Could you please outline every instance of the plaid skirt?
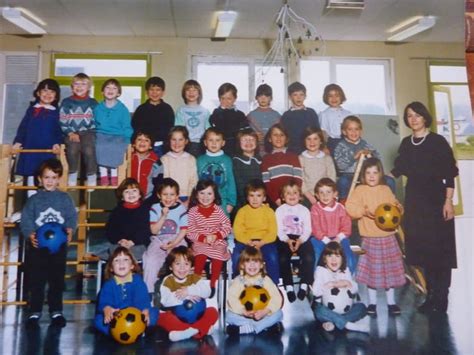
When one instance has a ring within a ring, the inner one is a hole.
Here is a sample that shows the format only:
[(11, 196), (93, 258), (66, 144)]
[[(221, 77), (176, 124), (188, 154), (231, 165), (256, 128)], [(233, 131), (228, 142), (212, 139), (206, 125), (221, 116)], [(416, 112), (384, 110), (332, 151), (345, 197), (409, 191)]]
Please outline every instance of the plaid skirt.
[(371, 288), (391, 288), (401, 286), (405, 284), (405, 274), (402, 255), (396, 239), (395, 235), (390, 235), (386, 237), (362, 237), (362, 242), (361, 247), (367, 252), (359, 257), (355, 278), (357, 282), (364, 284)]

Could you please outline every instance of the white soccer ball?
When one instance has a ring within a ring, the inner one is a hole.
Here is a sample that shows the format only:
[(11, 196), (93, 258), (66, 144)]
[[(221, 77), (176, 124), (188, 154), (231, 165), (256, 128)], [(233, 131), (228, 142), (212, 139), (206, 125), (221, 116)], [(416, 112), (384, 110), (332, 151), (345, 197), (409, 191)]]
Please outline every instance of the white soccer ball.
[(351, 309), (355, 295), (347, 288), (338, 288), (334, 287), (329, 289), (325, 288), (323, 292), (322, 299), (322, 303), (331, 310), (339, 314), (347, 313)]

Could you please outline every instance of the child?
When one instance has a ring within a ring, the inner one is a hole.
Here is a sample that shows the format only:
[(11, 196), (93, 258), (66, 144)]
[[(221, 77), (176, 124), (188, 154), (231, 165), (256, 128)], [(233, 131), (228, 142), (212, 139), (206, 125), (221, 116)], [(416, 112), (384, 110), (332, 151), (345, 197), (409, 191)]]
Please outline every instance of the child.
[(187, 206), (189, 197), (198, 180), (197, 173), (196, 160), (193, 155), (192, 155), (184, 150), (189, 142), (189, 137), (188, 130), (183, 126), (174, 126), (170, 131), (168, 135), (168, 139), (170, 151), (164, 155), (161, 159), (163, 166), (163, 177), (171, 177), (177, 181), (180, 188), (180, 200)]
[[(338, 172), (340, 175), (337, 184), (340, 199), (345, 200), (347, 197), (351, 185), (358, 160), (362, 154), (380, 159), (380, 154), (376, 151), (374, 147), (361, 138), (362, 132), (362, 122), (357, 116), (349, 116), (343, 119), (342, 128), (343, 139), (341, 139), (334, 150), (334, 158)], [(395, 192), (395, 181), (393, 178), (386, 176), (386, 182)]]
[(145, 84), (145, 88), (148, 99), (146, 102), (137, 107), (136, 111), (133, 115), (131, 124), (135, 132), (140, 131), (148, 133), (154, 143), (154, 150), (158, 157), (160, 157), (165, 153), (164, 146), (169, 130), (174, 126), (175, 120), (173, 108), (162, 99), (165, 92), (165, 81), (159, 77), (150, 77)]
[(318, 116), (313, 109), (305, 106), (304, 102), (306, 98), (306, 87), (299, 82), (294, 82), (288, 86), (288, 93), (291, 104), (291, 108), (282, 115), (280, 123), (285, 128), (288, 133), (288, 138), (289, 142), (288, 147), (288, 151), (299, 154), (304, 150), (303, 137), (304, 128), (311, 127), (318, 129), (320, 128)]
[(237, 135), (237, 139), (238, 145), (236, 151), (236, 156), (234, 156), (232, 160), (233, 164), (233, 169), (237, 193), (237, 206), (240, 207), (244, 205), (246, 201), (246, 197), (244, 191), (245, 187), (250, 180), (257, 179), (262, 179), (262, 174), (260, 169), (261, 159), (258, 153), (258, 136), (256, 132), (251, 129), (243, 129)]
[[(226, 330), (229, 335), (234, 336), (241, 334), (250, 334), (254, 333), (258, 334), (265, 330), (269, 333), (279, 334), (282, 330), (282, 326), (281, 322), (283, 315), (281, 309), (283, 305), (283, 299), (278, 288), (272, 280), (266, 275), (263, 257), (261, 251), (248, 245), (242, 252), (238, 261), (239, 276), (235, 277), (230, 286), (228, 291), (227, 304), (229, 309), (226, 315), (226, 321), (228, 324)], [(266, 308), (256, 311), (247, 311), (239, 298), (242, 292), (247, 286), (261, 286), (269, 293), (270, 299)]]
[(223, 83), (218, 90), (218, 94), (220, 106), (214, 110), (209, 119), (210, 126), (215, 128), (223, 133), (223, 138), (226, 142), (226, 146), (224, 148), (224, 152), (231, 157), (234, 156), (236, 142), (235, 138), (238, 131), (245, 128), (250, 128), (246, 117), (244, 113), (238, 110), (235, 106), (235, 102), (237, 98), (237, 89), (232, 83)]
[(136, 179), (139, 183), (141, 191), (143, 191), (146, 198), (150, 197), (154, 189), (154, 186), (159, 184), (163, 177), (163, 167), (161, 162), (155, 152), (152, 150), (153, 142), (150, 134), (142, 131), (138, 131), (133, 134), (132, 139), (134, 151), (132, 154), (131, 163), (131, 177)]
[(67, 249), (67, 243), (63, 244), (57, 253), (51, 255), (46, 247), (39, 249), (35, 231), (45, 223), (54, 222), (62, 224), (66, 230), (69, 243), (77, 224), (77, 214), (73, 201), (67, 193), (58, 190), (59, 180), (63, 172), (62, 164), (56, 159), (49, 159), (40, 164), (38, 175), (38, 179), (42, 188), (38, 193), (28, 199), (22, 211), (21, 230), (24, 236), (28, 238), (26, 260), (26, 271), (29, 282), (29, 315), (25, 325), (29, 328), (36, 328), (41, 316), (44, 300), (45, 286), (48, 282), (48, 302), (52, 325), (62, 327), (66, 326), (66, 320), (62, 314), (63, 306), (63, 296)]
[(281, 115), (270, 107), (272, 99), (272, 88), (267, 84), (260, 84), (257, 89), (255, 98), (258, 104), (257, 108), (248, 114), (247, 118), (251, 128), (257, 133), (258, 139), (259, 151), (264, 153), (264, 138), (269, 128), (280, 120)]
[(175, 125), (185, 126), (189, 133), (190, 139), (190, 143), (188, 147), (188, 152), (197, 158), (202, 152), (201, 139), (206, 129), (210, 127), (209, 120), (210, 112), (200, 104), (202, 100), (202, 89), (200, 84), (195, 80), (188, 80), (184, 83), (181, 94), (185, 104), (178, 108), (176, 112)]
[(343, 314), (339, 314), (322, 304), (323, 293), (327, 290), (333, 288), (348, 289), (355, 298), (358, 291), (358, 284), (352, 280), (351, 274), (346, 267), (346, 260), (340, 244), (336, 242), (331, 242), (326, 245), (323, 251), (319, 265), (316, 269), (314, 276), (314, 282), (312, 289), (315, 299), (313, 311), (316, 319), (320, 321), (324, 330), (330, 332), (336, 327), (341, 330), (345, 329), (363, 332), (369, 332), (369, 327), (368, 318), (364, 318), (366, 314), (366, 306), (362, 303), (354, 303), (349, 311)]
[(280, 192), (282, 186), (290, 180), (294, 179), (300, 187), (302, 183), (302, 169), (297, 155), (291, 152), (287, 152), (288, 135), (284, 127), (280, 124), (275, 124), (270, 129), (265, 137), (266, 151), (271, 154), (265, 155), (262, 161), (261, 169), (263, 180), (266, 186), (270, 203), (277, 206), (281, 206)]
[(226, 143), (224, 139), (224, 134), (220, 131), (213, 127), (209, 127), (204, 134), (204, 144), (207, 150), (205, 154), (198, 157), (197, 162), (197, 166), (198, 178), (201, 180), (211, 180), (215, 182), (218, 187), (222, 202), (221, 207), (228, 216), (231, 212), (236, 204), (236, 189), (232, 166), (232, 161), (230, 157), (224, 153), (222, 149)]
[(251, 180), (247, 185), (245, 189), (245, 194), (247, 198), (248, 204), (238, 210), (234, 223), (235, 246), (232, 255), (233, 275), (236, 276), (239, 270), (237, 267), (240, 254), (244, 250), (246, 246), (251, 246), (260, 250), (263, 255), (268, 273), (271, 279), (278, 284), (279, 276), (278, 254), (276, 245), (277, 227), (276, 217), (274, 212), (268, 205), (264, 203), (266, 199), (266, 190), (265, 186), (261, 180)]
[(230, 258), (230, 254), (228, 250), (227, 237), (232, 231), (230, 220), (219, 206), (220, 202), (220, 198), (217, 186), (212, 180), (200, 180), (192, 193), (191, 204), (188, 214), (188, 238), (192, 243), (192, 248), (195, 258), (195, 266), (194, 270), (195, 274), (200, 275), (204, 269), (206, 260), (209, 258), (211, 262), (211, 274), (210, 281), (211, 293), (210, 297), (214, 297), (216, 281), (219, 277), (224, 262)]
[(170, 250), (179, 245), (186, 245), (184, 238), (187, 232), (187, 216), (186, 209), (179, 201), (179, 186), (177, 182), (170, 178), (164, 178), (157, 190), (157, 194), (160, 199), (160, 203), (153, 204), (150, 213), (151, 233), (152, 235), (150, 244), (143, 255), (144, 279), (150, 293), (154, 292), (154, 285), (157, 279), (159, 272), (165, 261), (166, 256)]
[(319, 113), (320, 125), (322, 130), (326, 132), (328, 136), (328, 140), (327, 144), (330, 151), (332, 153), (341, 138), (341, 125), (345, 117), (352, 115), (350, 111), (344, 109), (341, 105), (346, 101), (346, 97), (342, 88), (336, 84), (330, 84), (325, 87), (323, 95), (323, 102), (329, 106), (323, 111)]
[(96, 153), (96, 142), (94, 109), (97, 105), (97, 101), (89, 96), (90, 89), (93, 83), (87, 74), (82, 73), (74, 75), (71, 86), (72, 90), (72, 95), (62, 101), (60, 108), (60, 123), (63, 134), (65, 135), (66, 155), (69, 168), (68, 186), (76, 186), (81, 155), (84, 161), (87, 179), (86, 184), (89, 186), (95, 186), (97, 181), (96, 174), (97, 170)]
[(169, 339), (172, 341), (178, 341), (190, 338), (201, 339), (209, 333), (210, 329), (218, 320), (218, 312), (216, 308), (212, 307), (207, 307), (204, 313), (196, 322), (191, 324), (184, 322), (177, 317), (172, 311), (174, 307), (180, 305), (186, 300), (196, 302), (210, 297), (211, 290), (207, 281), (201, 279), (201, 276), (192, 272), (193, 260), (193, 255), (190, 249), (182, 245), (171, 250), (166, 259), (167, 270), (171, 272), (165, 277), (160, 287), (161, 304), (167, 310), (159, 315), (158, 325), (169, 332)]
[(300, 257), (299, 264), (300, 287), (297, 295), (299, 300), (304, 300), (308, 292), (308, 288), (313, 282), (313, 275), (315, 260), (314, 251), (310, 240), (311, 232), (311, 219), (309, 210), (304, 206), (300, 202), (302, 198), (301, 193), (301, 187), (294, 181), (290, 181), (283, 185), (281, 191), (281, 198), (284, 203), (275, 211), (278, 228), (278, 251), (280, 266), (280, 271), (287, 294), (288, 299), (290, 303), (294, 302), (296, 298), (293, 286), (293, 280), (291, 268), (291, 256), (295, 253)]
[(302, 167), (303, 177), (302, 190), (305, 197), (310, 203), (312, 205), (316, 203), (313, 191), (316, 184), (321, 178), (329, 178), (335, 181), (336, 177), (336, 173), (334, 163), (332, 157), (326, 154), (323, 150), (325, 147), (325, 143), (324, 136), (322, 131), (311, 127), (309, 127), (304, 130), (304, 141), (306, 149), (304, 152), (299, 155), (299, 160)]
[(102, 333), (106, 335), (110, 335), (110, 323), (114, 317), (115, 312), (128, 307), (135, 307), (141, 311), (147, 326), (153, 326), (157, 323), (158, 317), (158, 309), (151, 306), (151, 300), (144, 282), (142, 278), (139, 274), (140, 268), (137, 262), (128, 248), (119, 246), (111, 255), (107, 263), (106, 270), (106, 276), (107, 280), (102, 287), (98, 296), (97, 307), (97, 311), (94, 320), (94, 326)]
[[(62, 133), (59, 123), (59, 112), (57, 108), (60, 97), (60, 90), (59, 85), (54, 79), (45, 79), (40, 82), (33, 93), (35, 101), (31, 103), (24, 116), (17, 130), (16, 136), (13, 142), (13, 150), (26, 149), (51, 149), (59, 154), (60, 145), (63, 141)], [(37, 173), (37, 169), (43, 161), (55, 157), (50, 153), (21, 153), (16, 164), (16, 173), (26, 177), (28, 186), (35, 186), (34, 177)], [(34, 190), (28, 190), (28, 198), (37, 192)]]
[[(123, 163), (124, 157), (133, 132), (131, 127), (130, 114), (128, 108), (117, 98), (121, 95), (122, 89), (121, 84), (115, 79), (107, 79), (102, 86), (102, 92), (105, 99), (94, 108), (94, 116), (96, 123), (96, 156), (99, 167), (100, 185), (105, 186), (118, 186), (118, 176), (117, 167)], [(108, 170), (110, 170), (110, 179), (109, 181)]]
[(315, 238), (312, 241), (316, 254), (316, 263), (319, 260), (323, 250), (327, 244), (333, 241), (340, 243), (344, 252), (344, 256), (347, 261), (347, 265), (352, 273), (355, 273), (356, 264), (356, 260), (351, 248), (349, 240), (352, 230), (352, 224), (351, 219), (344, 207), (341, 203), (337, 202), (338, 193), (336, 188), (336, 184), (331, 178), (323, 178), (315, 184), (314, 193), (318, 200), (311, 208), (312, 234)]
[(357, 266), (356, 281), (368, 285), (369, 305), (366, 312), (372, 316), (376, 316), (376, 289), (381, 288), (385, 290), (387, 297), (388, 311), (390, 315), (397, 315), (401, 313), (399, 306), (395, 302), (394, 287), (399, 287), (405, 284), (405, 275), (402, 256), (393, 231), (384, 231), (378, 228), (374, 221), (374, 211), (382, 203), (394, 204), (403, 211), (402, 207), (384, 181), (384, 174), (381, 162), (375, 158), (369, 158), (362, 164), (361, 179), (361, 185), (357, 186), (347, 201), (346, 208), (351, 217), (358, 220), (358, 226), (362, 241), (361, 247), (367, 252), (361, 256)]

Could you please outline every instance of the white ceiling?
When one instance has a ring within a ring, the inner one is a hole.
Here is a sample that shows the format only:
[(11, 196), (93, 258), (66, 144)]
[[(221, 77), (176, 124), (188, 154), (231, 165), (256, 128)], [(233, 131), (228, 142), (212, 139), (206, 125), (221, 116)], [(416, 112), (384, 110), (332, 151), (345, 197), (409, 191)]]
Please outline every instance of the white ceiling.
[[(52, 35), (75, 35), (98, 36), (108, 35), (127, 36), (187, 37), (208, 38), (213, 36), (216, 19), (214, 11), (233, 10), (238, 12), (238, 18), (230, 37), (235, 38), (274, 38), (277, 30), (274, 20), (282, 4), (282, 0), (0, 0), (0, 6), (23, 7), (31, 11), (47, 23), (45, 30)], [(433, 15), (439, 18), (434, 28), (411, 38), (410, 41), (440, 42), (461, 42), (464, 37), (464, 0), (365, 0), (365, 10), (325, 10), (326, 0), (288, 0), (288, 4), (296, 13), (315, 25), (325, 40), (351, 40), (384, 41), (387, 37), (387, 29), (410, 17), (418, 15)], [(0, 17), (0, 34), (26, 34), (23, 31)]]

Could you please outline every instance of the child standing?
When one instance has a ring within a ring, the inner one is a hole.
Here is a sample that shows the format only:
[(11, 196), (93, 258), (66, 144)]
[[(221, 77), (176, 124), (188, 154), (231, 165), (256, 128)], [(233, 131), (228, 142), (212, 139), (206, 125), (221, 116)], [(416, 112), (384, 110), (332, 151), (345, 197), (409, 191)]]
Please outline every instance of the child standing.
[(288, 150), (296, 154), (300, 154), (304, 149), (303, 133), (305, 128), (310, 127), (318, 129), (320, 128), (318, 116), (313, 109), (305, 106), (304, 102), (306, 98), (306, 87), (299, 82), (294, 82), (288, 86), (288, 93), (291, 104), (291, 108), (282, 115), (280, 123), (285, 128), (288, 133)]
[(224, 149), (225, 153), (230, 156), (234, 156), (236, 143), (235, 137), (238, 131), (245, 128), (250, 128), (246, 117), (244, 113), (235, 107), (235, 102), (237, 98), (237, 89), (232, 83), (223, 83), (218, 90), (218, 94), (220, 106), (214, 110), (209, 119), (210, 126), (215, 128), (223, 133), (223, 138), (226, 142)]
[[(102, 186), (118, 186), (118, 176), (117, 167), (123, 163), (124, 157), (133, 132), (131, 125), (130, 114), (128, 108), (117, 98), (121, 95), (122, 87), (118, 80), (114, 79), (107, 79), (102, 86), (102, 92), (105, 99), (94, 108), (94, 115), (96, 123), (96, 156), (99, 167), (99, 181)], [(110, 181), (109, 178), (109, 170), (110, 172)]]
[(294, 302), (296, 298), (293, 285), (293, 280), (291, 268), (291, 257), (295, 253), (300, 257), (299, 264), (300, 287), (297, 295), (299, 300), (304, 300), (307, 295), (309, 286), (313, 283), (313, 275), (315, 260), (314, 251), (310, 240), (311, 232), (311, 219), (309, 210), (304, 206), (300, 202), (302, 198), (301, 193), (301, 187), (294, 181), (290, 181), (282, 186), (281, 197), (283, 204), (275, 210), (278, 229), (278, 250), (281, 276), (287, 293), (287, 297), (290, 303)]
[(197, 302), (210, 297), (211, 290), (207, 281), (201, 279), (200, 275), (192, 273), (193, 259), (193, 255), (190, 249), (183, 246), (179, 246), (170, 251), (166, 259), (166, 266), (169, 271), (169, 275), (165, 277), (160, 287), (161, 304), (167, 310), (160, 314), (158, 325), (169, 332), (169, 339), (172, 341), (178, 341), (190, 338), (201, 339), (209, 333), (210, 329), (218, 320), (218, 312), (216, 308), (212, 307), (207, 307), (203, 315), (195, 322), (190, 324), (181, 320), (173, 313), (172, 309), (187, 300)]
[(110, 323), (114, 317), (114, 313), (124, 308), (131, 307), (135, 307), (141, 311), (147, 326), (153, 326), (157, 323), (158, 315), (158, 309), (151, 306), (151, 300), (144, 282), (142, 278), (139, 274), (140, 268), (137, 262), (128, 248), (119, 246), (111, 255), (107, 263), (106, 270), (106, 276), (107, 280), (102, 287), (98, 296), (97, 307), (97, 314), (95, 315), (94, 322), (96, 329), (106, 335), (110, 335)]
[[(17, 130), (17, 134), (13, 142), (13, 150), (26, 149), (52, 149), (59, 154), (60, 145), (63, 141), (62, 133), (59, 123), (59, 111), (57, 108), (60, 97), (60, 89), (58, 83), (52, 79), (45, 79), (40, 82), (33, 93), (35, 100), (27, 110)], [(50, 153), (21, 153), (16, 164), (16, 173), (26, 177), (28, 186), (35, 186), (34, 177), (40, 164), (44, 161), (55, 156)], [(28, 198), (37, 192), (34, 190), (28, 190)]]
[(343, 314), (339, 314), (322, 304), (322, 298), (324, 293), (333, 288), (346, 289), (355, 297), (358, 292), (358, 284), (352, 280), (351, 274), (346, 267), (346, 260), (340, 244), (336, 242), (330, 242), (325, 247), (321, 257), (320, 266), (317, 266), (314, 277), (314, 283), (312, 288), (315, 299), (315, 303), (313, 309), (316, 319), (322, 322), (323, 329), (330, 332), (336, 327), (341, 330), (346, 329), (356, 331), (365, 332), (369, 332), (369, 323), (367, 318), (363, 319), (367, 313), (365, 305), (359, 302), (352, 305), (349, 311)]
[(201, 139), (206, 129), (210, 127), (209, 120), (210, 112), (200, 104), (202, 100), (202, 89), (200, 84), (195, 80), (187, 80), (183, 86), (181, 94), (185, 104), (177, 109), (176, 114), (175, 125), (178, 125), (186, 127), (189, 133), (190, 143), (188, 147), (188, 152), (197, 158), (202, 152)]
[(382, 203), (394, 204), (403, 211), (401, 204), (397, 201), (389, 187), (384, 184), (384, 174), (381, 162), (375, 158), (369, 158), (362, 164), (361, 179), (361, 185), (357, 186), (347, 201), (346, 206), (348, 212), (351, 217), (358, 220), (359, 231), (362, 238), (362, 247), (366, 252), (359, 260), (356, 273), (356, 281), (368, 285), (369, 305), (366, 312), (371, 316), (376, 316), (376, 289), (381, 288), (385, 290), (387, 297), (388, 311), (390, 315), (397, 315), (401, 313), (400, 308), (395, 302), (394, 288), (405, 284), (405, 275), (401, 253), (395, 237), (394, 232), (380, 230), (374, 222), (374, 211)]
[(66, 155), (69, 167), (68, 186), (76, 186), (81, 155), (84, 161), (87, 179), (86, 184), (89, 186), (95, 186), (97, 181), (96, 140), (96, 135), (95, 131), (96, 127), (94, 116), (94, 109), (97, 105), (97, 101), (89, 96), (90, 89), (93, 83), (87, 74), (79, 73), (74, 76), (71, 84), (72, 92), (72, 96), (64, 99), (61, 104), (60, 109), (60, 122), (63, 133), (65, 135)]
[(154, 150), (158, 157), (160, 157), (165, 153), (164, 144), (170, 129), (174, 126), (175, 118), (172, 107), (162, 99), (165, 93), (165, 81), (159, 77), (150, 77), (145, 84), (145, 88), (148, 99), (146, 102), (138, 106), (132, 118), (132, 125), (134, 132), (141, 131), (148, 133), (154, 143)]
[(188, 213), (188, 238), (192, 243), (192, 248), (195, 258), (194, 274), (201, 275), (204, 269), (206, 260), (209, 258), (211, 262), (211, 275), (210, 280), (211, 294), (211, 299), (215, 293), (215, 286), (223, 266), (224, 261), (228, 260), (230, 257), (226, 240), (228, 236), (232, 231), (230, 220), (220, 207), (220, 198), (217, 186), (213, 181), (207, 180), (200, 180), (193, 191), (191, 201), (191, 206)]
[(144, 279), (150, 293), (154, 292), (154, 285), (157, 280), (159, 272), (165, 261), (165, 259), (170, 250), (179, 245), (186, 245), (184, 238), (186, 236), (188, 223), (186, 209), (179, 201), (179, 186), (177, 182), (170, 178), (164, 178), (157, 190), (157, 194), (160, 199), (160, 203), (154, 204), (150, 211), (151, 235), (152, 233), (151, 242), (147, 249), (143, 255)]
[(196, 160), (194, 156), (184, 150), (189, 142), (189, 137), (188, 130), (183, 126), (174, 126), (170, 131), (168, 135), (168, 139), (170, 151), (164, 155), (161, 159), (163, 166), (163, 178), (171, 177), (177, 181), (180, 188), (180, 200), (187, 206), (189, 197), (198, 180), (197, 173)]
[[(226, 316), (226, 321), (228, 324), (226, 330), (229, 335), (234, 336), (241, 334), (250, 334), (254, 333), (258, 334), (264, 331), (275, 334), (281, 333), (282, 329), (281, 321), (283, 317), (281, 309), (283, 305), (283, 299), (278, 288), (272, 280), (266, 274), (262, 253), (256, 248), (248, 246), (242, 251), (238, 260), (238, 265), (239, 275), (232, 282), (229, 288), (227, 302), (229, 309)], [(265, 289), (270, 295), (270, 299), (266, 308), (256, 311), (248, 311), (240, 301), (239, 297), (244, 289), (250, 286), (259, 286)]]
[(60, 223), (66, 229), (69, 242), (77, 225), (77, 213), (72, 200), (68, 194), (58, 190), (59, 180), (63, 172), (63, 167), (58, 159), (49, 159), (40, 164), (38, 179), (42, 188), (38, 193), (28, 199), (22, 211), (21, 231), (28, 240), (26, 258), (26, 271), (29, 282), (29, 315), (25, 326), (32, 328), (37, 327), (42, 311), (44, 300), (45, 286), (48, 282), (48, 300), (51, 324), (63, 328), (66, 324), (66, 320), (62, 314), (63, 304), (64, 279), (66, 266), (67, 243), (63, 244), (57, 253), (51, 255), (46, 247), (39, 249), (35, 231), (45, 223), (54, 222)]

